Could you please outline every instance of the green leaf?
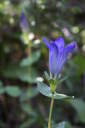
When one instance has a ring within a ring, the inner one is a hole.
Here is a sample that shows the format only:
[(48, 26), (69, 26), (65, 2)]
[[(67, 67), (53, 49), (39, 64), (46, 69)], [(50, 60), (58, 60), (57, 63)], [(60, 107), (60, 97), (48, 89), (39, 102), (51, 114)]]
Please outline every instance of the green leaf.
[(73, 98), (64, 94), (56, 93), (55, 91), (54, 96), (54, 98), (57, 99), (62, 99)]
[(75, 109), (77, 112), (77, 117), (81, 122), (85, 123), (85, 102), (83, 100), (79, 99), (75, 99), (74, 101), (73, 99), (71, 103), (72, 105)]
[(24, 92), (20, 97), (21, 102), (28, 100), (34, 97), (38, 94), (38, 92), (37, 88), (33, 87), (31, 88), (29, 88), (25, 91)]
[[(49, 86), (43, 83), (38, 83), (38, 84), (37, 88), (39, 92), (43, 95), (47, 97), (50, 97), (51, 99), (52, 95), (52, 94), (50, 90), (50, 87), (47, 87)], [(63, 94), (60, 94), (55, 92), (54, 95), (54, 99), (59, 99), (70, 98), (70, 97)]]
[(40, 57), (40, 51), (36, 51), (38, 52), (31, 53), (33, 54), (31, 55), (27, 58), (23, 59), (20, 64), (20, 66), (29, 66), (36, 62), (37, 62)]
[(69, 123), (64, 121), (64, 122), (59, 123), (56, 128), (72, 128), (72, 127)]
[(33, 117), (36, 117), (37, 115), (33, 108), (31, 107), (33, 106), (31, 106), (26, 103), (22, 103), (21, 106), (22, 110), (28, 114), (29, 115)]
[(4, 68), (4, 70), (2, 72), (3, 76), (7, 77), (8, 78), (17, 78), (23, 81), (30, 83), (35, 83), (38, 81), (36, 79), (38, 75), (37, 76), (37, 71), (32, 67), (33, 68), (27, 67), (21, 67), (18, 65), (9, 65), (8, 67)]
[[(34, 68), (30, 68), (30, 67), (28, 68), (28, 67), (25, 67), (24, 69), (21, 70), (21, 72), (20, 72), (18, 77), (19, 77), (19, 79), (21, 79), (22, 81), (28, 82), (28, 83), (36, 83), (37, 82), (37, 76), (38, 76), (38, 74), (37, 71)], [(22, 74), (21, 74), (22, 73)]]
[(19, 87), (17, 86), (8, 86), (5, 88), (5, 92), (9, 95), (13, 97), (19, 97), (21, 93), (21, 91)]
[(50, 97), (52, 96), (52, 92), (51, 94), (50, 89), (46, 84), (42, 83), (39, 82), (37, 88), (39, 92), (45, 96)]
[(62, 122), (58, 124), (57, 127), (58, 128), (65, 128), (65, 122)]

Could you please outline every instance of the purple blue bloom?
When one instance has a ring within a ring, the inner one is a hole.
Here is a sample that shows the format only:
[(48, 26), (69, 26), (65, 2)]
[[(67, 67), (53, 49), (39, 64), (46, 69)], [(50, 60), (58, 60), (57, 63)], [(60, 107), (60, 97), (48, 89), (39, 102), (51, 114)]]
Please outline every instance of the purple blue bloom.
[(71, 43), (66, 45), (65, 47), (64, 43), (64, 39), (62, 37), (58, 37), (55, 41), (51, 40), (52, 41), (49, 41), (45, 38), (42, 39), (42, 40), (46, 46), (49, 50), (49, 70), (52, 76), (58, 76), (62, 69), (68, 57), (69, 52), (70, 53), (74, 53), (72, 52), (74, 51), (76, 47), (76, 43), (75, 42), (71, 42)]
[(22, 31), (26, 32), (27, 30), (28, 32), (28, 22), (25, 16), (24, 12), (22, 12), (20, 18), (20, 24)]

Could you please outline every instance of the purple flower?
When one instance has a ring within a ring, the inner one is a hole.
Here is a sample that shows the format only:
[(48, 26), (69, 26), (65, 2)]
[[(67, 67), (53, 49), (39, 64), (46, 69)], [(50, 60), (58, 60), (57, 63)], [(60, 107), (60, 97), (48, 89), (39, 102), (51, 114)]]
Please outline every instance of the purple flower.
[(49, 70), (52, 76), (58, 76), (62, 69), (68, 57), (68, 54), (73, 52), (74, 51), (76, 47), (76, 43), (74, 42), (71, 43), (66, 46), (64, 46), (64, 39), (61, 37), (59, 37), (54, 41), (50, 40), (52, 41), (48, 42), (49, 41), (45, 38), (42, 39), (42, 40), (46, 46), (49, 50)]
[(22, 12), (20, 18), (20, 24), (22, 31), (27, 32), (28, 30), (28, 23), (26, 18), (24, 12)]

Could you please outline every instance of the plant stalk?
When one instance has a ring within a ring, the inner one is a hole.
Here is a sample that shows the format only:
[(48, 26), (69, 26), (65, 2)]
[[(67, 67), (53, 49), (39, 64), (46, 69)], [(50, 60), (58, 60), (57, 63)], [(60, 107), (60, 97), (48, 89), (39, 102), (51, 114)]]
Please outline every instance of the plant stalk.
[(51, 128), (51, 123), (52, 113), (54, 101), (54, 95), (52, 95), (50, 106), (49, 116), (48, 123), (48, 128)]

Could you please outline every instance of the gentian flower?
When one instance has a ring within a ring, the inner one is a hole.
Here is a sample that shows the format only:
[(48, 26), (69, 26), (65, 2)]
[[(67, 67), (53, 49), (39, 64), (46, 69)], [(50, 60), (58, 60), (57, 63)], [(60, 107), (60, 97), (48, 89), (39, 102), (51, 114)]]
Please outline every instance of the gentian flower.
[(20, 18), (20, 26), (23, 32), (28, 32), (28, 23), (26, 18), (24, 12), (22, 12)]
[(62, 69), (68, 57), (68, 54), (73, 52), (76, 47), (76, 43), (75, 42), (71, 42), (71, 43), (66, 45), (65, 47), (64, 44), (64, 39), (62, 37), (58, 37), (55, 41), (52, 41), (52, 40), (48, 42), (49, 41), (45, 38), (42, 39), (42, 40), (46, 46), (49, 50), (49, 70), (52, 76), (58, 76)]

